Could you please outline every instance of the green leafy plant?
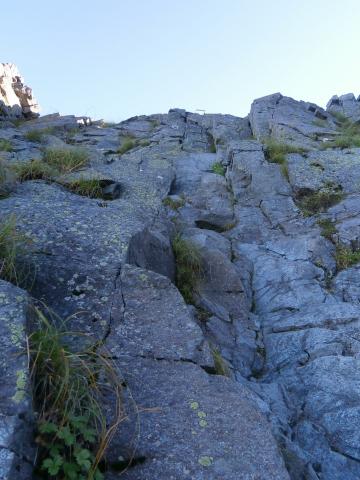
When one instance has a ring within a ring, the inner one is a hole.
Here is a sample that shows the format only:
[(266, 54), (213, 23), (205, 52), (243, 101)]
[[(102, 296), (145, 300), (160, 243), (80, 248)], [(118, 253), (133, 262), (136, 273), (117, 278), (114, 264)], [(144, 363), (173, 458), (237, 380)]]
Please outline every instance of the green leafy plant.
[(321, 235), (328, 239), (328, 240), (332, 240), (332, 236), (337, 232), (335, 224), (329, 219), (322, 219), (317, 222), (321, 229)]
[(219, 175), (224, 176), (225, 176), (225, 169), (223, 165), (219, 162), (215, 162), (212, 166), (212, 172)]
[(56, 176), (59, 172), (55, 169), (42, 160), (36, 159), (29, 162), (19, 163), (14, 165), (13, 168), (18, 178), (21, 182), (30, 180), (43, 179), (48, 180)]
[(23, 282), (26, 276), (24, 266), (20, 267), (19, 262), (19, 258), (24, 253), (26, 244), (28, 242), (23, 235), (18, 232), (16, 228), (16, 220), (15, 216), (11, 215), (1, 221), (0, 226), (0, 278), (19, 285)]
[(197, 284), (202, 274), (202, 269), (200, 252), (196, 246), (190, 242), (184, 239), (179, 234), (175, 236), (172, 245), (176, 262), (176, 285), (187, 303), (194, 303), (193, 294)]
[(80, 178), (65, 185), (68, 189), (79, 195), (86, 196), (90, 198), (103, 198), (103, 190), (101, 185), (101, 181), (98, 179), (92, 179)]
[(342, 245), (337, 245), (335, 256), (337, 267), (338, 270), (342, 270), (360, 262), (360, 250), (354, 250), (349, 247)]
[[(38, 430), (36, 440), (39, 446), (38, 465), (38, 473), (40, 477), (61, 480), (103, 480), (103, 475), (99, 468), (99, 463), (110, 441), (121, 421), (125, 418), (121, 398), (121, 380), (110, 358), (104, 353), (99, 353), (100, 345), (90, 343), (86, 336), (67, 331), (64, 323), (59, 327), (55, 326), (60, 320), (51, 320), (36, 308), (36, 326), (29, 338), (29, 349), (32, 381), (35, 407), (38, 413)], [(103, 405), (109, 396), (115, 399), (114, 417), (108, 425)], [(76, 350), (68, 345), (80, 344), (84, 347), (80, 350)]]
[(12, 143), (8, 140), (4, 139), (0, 139), (0, 151), (9, 152), (11, 152), (13, 149)]
[(43, 160), (45, 163), (54, 168), (61, 174), (68, 173), (78, 170), (86, 165), (88, 161), (89, 157), (88, 153), (84, 150), (80, 149), (72, 149), (46, 149), (44, 153)]
[(345, 196), (340, 192), (333, 191), (329, 190), (321, 190), (323, 191), (310, 192), (302, 196), (298, 203), (299, 208), (300, 208), (305, 216), (310, 216), (318, 213), (325, 212), (329, 208), (334, 205), (340, 202)]

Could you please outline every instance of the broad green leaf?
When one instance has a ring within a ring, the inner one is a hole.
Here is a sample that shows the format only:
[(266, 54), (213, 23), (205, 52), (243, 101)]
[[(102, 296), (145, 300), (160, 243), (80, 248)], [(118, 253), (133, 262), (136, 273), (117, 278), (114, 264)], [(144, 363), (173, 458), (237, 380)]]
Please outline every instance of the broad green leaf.
[(60, 439), (64, 440), (64, 442), (66, 446), (70, 446), (74, 445), (76, 438), (71, 432), (69, 426), (65, 426), (60, 429), (57, 435)]
[(81, 449), (76, 452), (75, 453), (75, 457), (77, 462), (79, 466), (83, 467), (85, 470), (89, 470), (91, 467), (91, 462), (90, 460), (91, 456), (91, 452), (87, 449)]
[(42, 469), (46, 469), (51, 476), (53, 476), (57, 475), (63, 462), (63, 458), (59, 455), (53, 458), (48, 458), (43, 461), (42, 465)]
[(58, 431), (58, 427), (55, 423), (49, 422), (45, 422), (39, 426), (39, 432), (42, 433), (55, 433)]

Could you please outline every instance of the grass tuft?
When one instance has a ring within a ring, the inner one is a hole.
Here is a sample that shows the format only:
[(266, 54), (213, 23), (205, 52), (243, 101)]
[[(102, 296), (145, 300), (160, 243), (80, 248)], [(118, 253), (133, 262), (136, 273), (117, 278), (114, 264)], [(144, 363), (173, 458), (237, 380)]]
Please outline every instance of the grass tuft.
[(78, 179), (66, 184), (65, 187), (75, 193), (79, 195), (85, 196), (91, 198), (103, 198), (103, 190), (101, 185), (101, 181), (98, 179), (90, 179), (80, 178)]
[(340, 202), (344, 197), (343, 193), (326, 190), (323, 191), (312, 192), (305, 195), (299, 200), (298, 205), (301, 210), (305, 216), (310, 216), (318, 213), (325, 212), (329, 208)]
[(336, 264), (338, 270), (342, 270), (360, 262), (360, 250), (353, 250), (349, 247), (341, 245), (337, 245), (335, 256)]
[(2, 162), (0, 158), (0, 199), (2, 199), (8, 197), (15, 184), (16, 180), (16, 177), (12, 169), (8, 168), (3, 161)]
[(20, 285), (25, 278), (24, 271), (19, 266), (19, 257), (24, 252), (26, 241), (23, 235), (18, 232), (16, 228), (16, 217), (12, 215), (1, 221), (0, 226), (0, 278), (18, 285)]
[(29, 141), (35, 143), (42, 143), (44, 135), (51, 134), (55, 131), (53, 127), (47, 127), (49, 128), (41, 129), (37, 129), (29, 130), (29, 131), (25, 133), (24, 137)]
[(223, 165), (219, 162), (215, 162), (212, 166), (212, 172), (219, 175), (224, 176), (225, 176), (225, 169)]
[(334, 223), (334, 222), (329, 219), (322, 219), (317, 222), (321, 229), (321, 235), (328, 239), (328, 240), (332, 240), (332, 236), (337, 233), (336, 227)]
[(80, 149), (46, 149), (44, 153), (43, 160), (45, 163), (54, 168), (61, 174), (70, 173), (79, 169), (86, 166), (89, 157), (87, 151)]
[(340, 125), (338, 127), (339, 135), (332, 140), (323, 143), (321, 147), (322, 149), (333, 148), (338, 148), (342, 149), (354, 147), (360, 147), (360, 124), (351, 122), (345, 117), (341, 114), (337, 114)]
[(9, 152), (13, 151), (13, 147), (11, 142), (8, 140), (4, 139), (0, 139), (0, 151)]
[(227, 376), (225, 377), (230, 377), (230, 370), (227, 364), (221, 355), (221, 354), (218, 349), (214, 348), (211, 351), (213, 356), (215, 373), (218, 375)]
[(129, 136), (127, 136), (123, 138), (122, 143), (117, 152), (121, 155), (136, 147), (138, 145), (137, 144), (133, 137)]
[(39, 179), (48, 180), (56, 176), (57, 170), (53, 168), (42, 160), (36, 159), (29, 162), (20, 163), (13, 166), (13, 168), (18, 178), (21, 182), (31, 180), (35, 180)]
[(162, 202), (164, 206), (171, 208), (171, 209), (176, 211), (177, 210), (185, 205), (185, 199), (183, 198), (178, 199), (180, 200), (175, 200), (169, 197), (166, 197)]
[(303, 154), (307, 152), (307, 150), (303, 148), (290, 145), (277, 141), (273, 139), (267, 139), (265, 142), (265, 153), (268, 161), (272, 163), (276, 163), (281, 165), (286, 164), (286, 155), (292, 153), (296, 153)]
[[(57, 480), (77, 480), (81, 479), (102, 480), (104, 477), (98, 466), (111, 439), (124, 416), (121, 399), (121, 381), (109, 356), (98, 352), (99, 344), (91, 344), (81, 350), (75, 350), (68, 345), (78, 343), (84, 344), (85, 335), (67, 331), (64, 324), (57, 328), (54, 321), (46, 317), (40, 310), (36, 309), (36, 327), (29, 339), (29, 351), (35, 408), (38, 413), (38, 426), (36, 440), (39, 446), (39, 452), (37, 460), (37, 470), (43, 478), (53, 478)], [(115, 415), (108, 423), (103, 405), (109, 396), (115, 399)], [(75, 341), (77, 336), (81, 336), (81, 342)]]
[(190, 242), (184, 239), (179, 234), (175, 236), (172, 245), (176, 262), (176, 285), (187, 303), (194, 303), (193, 294), (196, 288), (197, 283), (202, 273), (201, 257), (198, 248)]

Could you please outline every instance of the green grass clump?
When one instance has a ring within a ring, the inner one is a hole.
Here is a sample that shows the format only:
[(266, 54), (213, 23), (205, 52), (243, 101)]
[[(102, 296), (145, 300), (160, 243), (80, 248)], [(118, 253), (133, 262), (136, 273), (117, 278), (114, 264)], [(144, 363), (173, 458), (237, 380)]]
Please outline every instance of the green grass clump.
[(302, 211), (305, 216), (310, 216), (318, 213), (325, 212), (329, 208), (340, 202), (343, 198), (343, 193), (325, 190), (323, 191), (313, 192), (303, 196), (298, 203), (299, 207)]
[(16, 177), (14, 173), (10, 168), (6, 166), (4, 162), (0, 160), (0, 199), (2, 199), (8, 197), (15, 184), (16, 180)]
[(337, 113), (336, 116), (340, 124), (338, 128), (339, 134), (333, 140), (322, 143), (321, 149), (334, 148), (340, 148), (342, 149), (354, 147), (360, 147), (360, 124), (351, 122), (345, 117), (341, 114)]
[(54, 128), (50, 127), (43, 129), (37, 129), (29, 130), (29, 131), (25, 133), (24, 137), (29, 141), (35, 143), (42, 143), (44, 135), (50, 134), (54, 133)]
[(202, 272), (201, 259), (199, 251), (195, 245), (184, 239), (180, 235), (176, 235), (172, 243), (176, 264), (176, 285), (183, 296), (186, 302), (190, 304), (194, 302), (193, 295), (198, 281), (201, 276)]
[(215, 373), (218, 375), (227, 376), (225, 377), (230, 377), (230, 370), (227, 364), (221, 355), (221, 354), (218, 349), (214, 348), (212, 350), (212, 357), (213, 355)]
[(306, 152), (307, 150), (303, 148), (294, 146), (279, 142), (275, 140), (271, 139), (267, 139), (265, 142), (265, 153), (268, 161), (272, 163), (276, 163), (281, 165), (286, 163), (286, 155), (292, 153), (297, 153), (302, 154)]
[[(36, 308), (36, 328), (29, 337), (29, 350), (34, 403), (37, 414), (37, 435), (36, 440), (39, 446), (37, 461), (37, 474), (42, 478), (52, 478), (58, 480), (101, 480), (105, 478), (99, 468), (99, 464), (110, 441), (120, 423), (124, 418), (121, 399), (121, 381), (109, 356), (98, 352), (99, 345), (91, 345), (75, 351), (69, 344), (83, 344), (87, 337), (83, 334), (66, 331), (63, 324), (60, 328)], [(105, 399), (111, 396), (114, 400), (114, 419), (107, 419), (104, 409)]]
[(8, 140), (4, 139), (0, 139), (0, 151), (9, 152), (11, 152), (13, 150), (12, 143)]
[(103, 198), (103, 191), (101, 185), (101, 181), (97, 179), (90, 179), (80, 178), (78, 179), (66, 184), (66, 188), (79, 195), (85, 196), (91, 198)]
[(314, 120), (313, 119), (312, 123), (314, 126), (318, 126), (319, 127), (324, 128), (328, 126), (328, 122), (327, 121), (323, 119), (318, 119), (318, 118)]
[(168, 207), (175, 211), (181, 208), (185, 205), (185, 199), (183, 198), (178, 199), (180, 200), (175, 200), (169, 197), (167, 197), (162, 201), (163, 205)]
[(225, 176), (225, 169), (223, 165), (219, 162), (215, 162), (212, 166), (212, 172), (219, 175), (224, 176)]
[(332, 236), (337, 233), (336, 227), (334, 223), (329, 219), (322, 219), (317, 222), (321, 229), (321, 235), (328, 239), (328, 240), (332, 240)]
[(338, 270), (342, 270), (360, 262), (360, 250), (355, 250), (355, 251), (348, 247), (342, 245), (338, 245), (336, 250), (335, 257), (337, 268)]
[(129, 136), (125, 136), (127, 137), (124, 137), (122, 143), (117, 152), (121, 155), (136, 147), (137, 145), (137, 144), (133, 137)]
[(16, 228), (16, 218), (13, 216), (9, 216), (0, 222), (0, 278), (18, 285), (24, 280), (24, 273), (19, 266), (19, 258), (22, 253), (24, 253), (25, 245), (25, 237), (19, 233)]
[(20, 163), (13, 166), (15, 172), (19, 181), (23, 182), (24, 181), (41, 179), (45, 180), (49, 180), (57, 175), (57, 170), (52, 167), (43, 161), (44, 160), (36, 159), (29, 162)]
[(80, 149), (46, 149), (44, 153), (43, 160), (45, 163), (54, 168), (61, 174), (70, 173), (79, 169), (86, 166), (89, 157), (87, 151)]

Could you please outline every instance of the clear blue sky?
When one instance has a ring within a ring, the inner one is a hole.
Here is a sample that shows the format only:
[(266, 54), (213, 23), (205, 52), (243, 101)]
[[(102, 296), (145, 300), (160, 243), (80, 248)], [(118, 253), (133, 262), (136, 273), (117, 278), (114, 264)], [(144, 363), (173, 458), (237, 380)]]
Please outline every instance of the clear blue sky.
[(41, 104), (43, 114), (58, 111), (64, 114), (85, 114), (110, 121), (124, 119), (134, 115), (165, 112), (172, 107), (180, 107), (192, 111), (199, 109), (245, 116), (253, 99), (275, 92), (324, 105), (332, 95), (353, 92), (360, 95), (360, 0), (354, 0), (126, 0), (5, 0), (1, 6), (0, 61), (16, 63)]

